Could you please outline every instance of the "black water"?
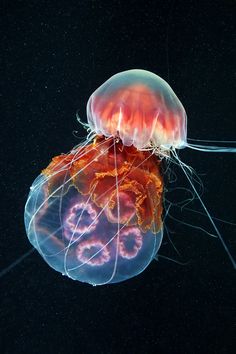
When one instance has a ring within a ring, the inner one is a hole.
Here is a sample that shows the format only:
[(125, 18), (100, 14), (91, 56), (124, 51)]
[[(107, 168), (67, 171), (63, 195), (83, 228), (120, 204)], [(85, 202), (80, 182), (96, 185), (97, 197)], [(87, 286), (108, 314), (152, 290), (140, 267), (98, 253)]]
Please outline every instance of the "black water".
[[(86, 120), (86, 103), (91, 93), (114, 73), (133, 68), (141, 68), (155, 72), (168, 81), (182, 102), (188, 114), (188, 134), (190, 138), (225, 140), (235, 140), (236, 125), (235, 120), (235, 5), (233, 1), (146, 1), (139, 5), (136, 1), (13, 1), (2, 2), (1, 19), (1, 138), (1, 234), (0, 245), (1, 269), (5, 269), (23, 256), (28, 255), (1, 278), (0, 352), (5, 354), (18, 353), (172, 353), (233, 353), (235, 332), (235, 271), (219, 240), (213, 238), (196, 228), (192, 228), (167, 218), (166, 223), (172, 240), (180, 255), (176, 253), (166, 237), (160, 254), (188, 263), (181, 265), (162, 259), (151, 264), (140, 276), (120, 284), (95, 288), (66, 278), (49, 268), (36, 252), (32, 252), (23, 226), (23, 211), (30, 185), (34, 179), (49, 162), (51, 157), (67, 151), (80, 142), (71, 132), (78, 130), (77, 136), (84, 137), (86, 133), (75, 120), (75, 111), (79, 111), (81, 119)], [(212, 215), (225, 220), (236, 222), (235, 167), (235, 154), (203, 153), (185, 149), (180, 155), (182, 160), (194, 167), (204, 184), (203, 199)], [(185, 210), (182, 215), (175, 207), (170, 214), (189, 223), (204, 228), (210, 233), (215, 233), (205, 216)], [(232, 254), (236, 256), (235, 244), (236, 226), (225, 223), (216, 223)], [(180, 169), (176, 168), (177, 180), (174, 185), (189, 187)], [(171, 200), (183, 197), (177, 191), (171, 194)], [(197, 202), (192, 205), (194, 210), (203, 211)]]

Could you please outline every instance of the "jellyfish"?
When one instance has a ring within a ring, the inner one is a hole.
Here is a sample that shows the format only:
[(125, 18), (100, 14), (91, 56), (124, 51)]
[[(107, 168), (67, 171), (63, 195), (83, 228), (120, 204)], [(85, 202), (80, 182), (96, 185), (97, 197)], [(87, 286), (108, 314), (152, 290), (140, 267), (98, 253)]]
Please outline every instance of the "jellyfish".
[(122, 72), (113, 76), (97, 89), (90, 97), (87, 104), (87, 115), (88, 123), (82, 123), (89, 133), (86, 140), (72, 149), (69, 153), (54, 157), (32, 184), (25, 208), (25, 222), (26, 232), (30, 242), (48, 264), (57, 271), (70, 278), (94, 285), (101, 285), (121, 282), (140, 274), (157, 256), (163, 237), (163, 219), (164, 179), (163, 160), (171, 159), (179, 164), (200, 201), (234, 266), (235, 262), (189, 175), (189, 167), (178, 158), (177, 149), (188, 148), (206, 151), (236, 151), (226, 147), (206, 146), (189, 143), (187, 139), (187, 117), (184, 107), (170, 86), (158, 76), (148, 71), (135, 69)]
[(72, 278), (95, 285), (119, 282), (134, 276), (143, 271), (155, 256), (160, 246), (162, 239), (162, 213), (163, 179), (160, 167), (161, 161), (148, 151), (139, 151), (133, 146), (124, 146), (121, 141), (97, 136), (92, 143), (75, 148), (68, 154), (54, 157), (49, 165), (33, 183), (25, 209), (25, 221), (27, 233), (30, 241), (49, 265), (58, 271)]

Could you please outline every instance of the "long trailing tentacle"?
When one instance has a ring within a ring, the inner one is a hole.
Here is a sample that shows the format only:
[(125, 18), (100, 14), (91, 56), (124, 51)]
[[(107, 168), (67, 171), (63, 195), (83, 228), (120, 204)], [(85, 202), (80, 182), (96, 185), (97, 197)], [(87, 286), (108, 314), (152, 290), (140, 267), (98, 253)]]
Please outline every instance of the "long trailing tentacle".
[[(236, 153), (236, 141), (232, 141), (222, 140), (223, 141), (215, 140), (210, 140), (194, 139), (188, 138), (188, 141), (185, 146), (191, 149), (206, 152), (219, 152), (232, 153)], [(227, 145), (225, 146), (221, 146), (223, 145), (222, 144)], [(200, 143), (204, 143), (204, 145), (202, 144)], [(232, 145), (231, 146), (227, 146), (228, 145)], [(217, 143), (217, 145), (214, 144)]]
[(236, 269), (236, 263), (227, 245), (217, 227), (206, 206), (196, 188), (189, 175), (185, 165), (180, 159), (178, 156), (177, 152), (174, 150), (172, 151), (173, 155), (178, 162), (183, 172), (190, 184), (194, 192), (197, 196), (199, 201), (202, 206), (203, 209), (212, 225), (225, 250), (234, 268)]

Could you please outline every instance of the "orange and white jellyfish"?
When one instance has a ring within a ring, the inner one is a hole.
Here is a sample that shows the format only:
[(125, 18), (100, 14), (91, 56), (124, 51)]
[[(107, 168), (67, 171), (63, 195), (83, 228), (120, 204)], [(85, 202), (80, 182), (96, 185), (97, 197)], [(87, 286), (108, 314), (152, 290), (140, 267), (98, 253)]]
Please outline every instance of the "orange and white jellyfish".
[(179, 164), (199, 199), (225, 249), (235, 267), (235, 263), (222, 237), (189, 176), (189, 167), (179, 160), (176, 150), (186, 147), (208, 151), (234, 151), (234, 149), (211, 147), (189, 144), (187, 140), (187, 120), (185, 111), (181, 103), (169, 85), (162, 79), (153, 73), (142, 70), (129, 70), (113, 76), (94, 92), (89, 99), (87, 106), (88, 124), (83, 124), (89, 131), (87, 140), (73, 149), (67, 154), (54, 157), (49, 165), (36, 179), (31, 188), (25, 209), (25, 225), (29, 240), (51, 267), (73, 279), (96, 285), (120, 282), (141, 273), (156, 256), (161, 244), (163, 235), (163, 209), (164, 187), (162, 163), (163, 158), (172, 160)]

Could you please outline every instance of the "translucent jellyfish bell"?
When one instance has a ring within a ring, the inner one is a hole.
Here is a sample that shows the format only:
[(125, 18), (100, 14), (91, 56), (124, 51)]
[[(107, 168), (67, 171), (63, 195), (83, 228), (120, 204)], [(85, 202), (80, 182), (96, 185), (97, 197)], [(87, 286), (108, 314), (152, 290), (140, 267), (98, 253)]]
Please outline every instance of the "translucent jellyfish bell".
[(34, 182), (31, 188), (25, 209), (25, 223), (27, 235), (30, 241), (47, 263), (56, 270), (73, 279), (95, 285), (99, 285), (120, 282), (128, 279), (142, 272), (154, 258), (161, 244), (162, 238), (162, 208), (163, 180), (160, 168), (160, 163), (154, 155), (147, 151), (139, 152), (135, 147), (126, 147), (112, 139), (96, 138), (93, 143), (73, 149), (69, 154), (56, 156), (49, 165)]
[(135, 69), (122, 72), (115, 75), (110, 78), (93, 93), (89, 99), (87, 106), (87, 114), (89, 125), (94, 132), (108, 137), (119, 137), (122, 141), (124, 145), (129, 146), (133, 145), (138, 149), (149, 147), (159, 147), (166, 150), (172, 148), (182, 148), (186, 146), (187, 120), (184, 108), (176, 95), (169, 85), (165, 81), (155, 74), (144, 70)]

